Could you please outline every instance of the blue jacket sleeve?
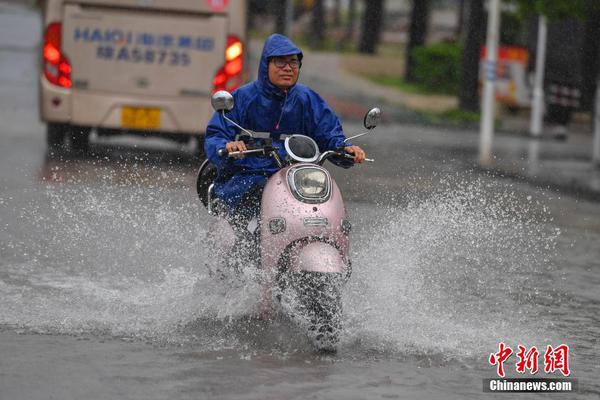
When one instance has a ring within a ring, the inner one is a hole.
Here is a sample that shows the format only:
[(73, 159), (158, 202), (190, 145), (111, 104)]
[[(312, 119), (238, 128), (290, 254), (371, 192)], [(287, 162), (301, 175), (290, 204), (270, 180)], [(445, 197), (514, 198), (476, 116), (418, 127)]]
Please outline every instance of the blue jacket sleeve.
[(338, 117), (323, 99), (315, 92), (310, 89), (310, 107), (308, 107), (310, 115), (311, 127), (313, 137), (319, 146), (320, 151), (335, 150), (344, 146), (345, 137), (343, 133), (342, 127)]
[[(309, 119), (311, 122), (311, 129), (313, 133), (313, 137), (317, 143), (321, 152), (329, 150), (337, 150), (343, 147), (351, 145), (350, 143), (343, 143), (346, 138), (343, 132), (340, 120), (334, 112), (325, 101), (315, 92), (310, 90), (310, 105), (309, 110), (312, 114)], [(347, 168), (355, 164), (351, 161), (331, 158), (330, 161), (339, 166)]]
[[(207, 125), (204, 147), (207, 157), (217, 168), (221, 168), (226, 160), (222, 157), (218, 156), (217, 151), (225, 147), (226, 143), (234, 140), (238, 130), (235, 126), (225, 120), (220, 112), (215, 112)], [(236, 108), (227, 113), (227, 117), (237, 122), (239, 121), (239, 116)]]

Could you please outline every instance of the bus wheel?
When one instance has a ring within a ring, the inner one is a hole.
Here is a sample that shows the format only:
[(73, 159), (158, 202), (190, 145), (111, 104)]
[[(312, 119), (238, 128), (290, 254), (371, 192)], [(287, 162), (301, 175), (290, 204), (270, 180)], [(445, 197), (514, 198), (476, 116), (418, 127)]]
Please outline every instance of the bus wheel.
[(64, 150), (66, 125), (62, 124), (52, 123), (47, 123), (47, 139), (48, 153), (51, 155), (56, 154)]

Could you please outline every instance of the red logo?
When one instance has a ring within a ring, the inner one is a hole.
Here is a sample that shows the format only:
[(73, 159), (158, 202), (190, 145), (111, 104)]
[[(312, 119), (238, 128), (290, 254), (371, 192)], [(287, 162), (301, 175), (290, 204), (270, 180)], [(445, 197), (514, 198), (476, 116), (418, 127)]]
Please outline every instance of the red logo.
[(503, 363), (509, 358), (513, 351), (510, 347), (505, 347), (505, 343), (501, 342), (500, 341), (498, 353), (492, 353), (489, 358), (489, 363), (492, 365), (497, 365), (497, 374), (501, 377), (505, 376)]
[[(569, 348), (567, 344), (562, 344), (554, 348), (550, 345), (548, 345), (544, 354), (544, 373), (549, 374), (559, 371), (565, 376), (570, 375), (568, 358)], [(515, 353), (518, 359), (515, 365), (517, 372), (522, 374), (529, 370), (530, 375), (535, 375), (538, 371), (538, 366), (539, 352), (536, 346), (532, 346), (529, 350), (524, 346), (519, 344), (517, 353)], [(498, 376), (505, 377), (504, 363), (512, 356), (513, 350), (500, 341), (498, 352), (490, 354), (489, 359), (490, 365), (496, 366)]]
[(516, 371), (523, 374), (525, 370), (529, 370), (531, 375), (535, 375), (538, 370), (538, 359), (539, 353), (537, 347), (533, 346), (530, 350), (526, 352), (526, 348), (522, 345), (518, 345), (519, 351), (517, 354), (519, 360), (516, 365)]
[(544, 371), (547, 373), (554, 373), (557, 369), (565, 376), (571, 375), (568, 364), (568, 355), (569, 349), (567, 345), (563, 344), (553, 349), (552, 346), (548, 345), (544, 357), (545, 362), (545, 366)]
[(211, 10), (215, 12), (220, 12), (224, 10), (227, 6), (228, 4), (228, 0), (207, 0), (207, 3)]

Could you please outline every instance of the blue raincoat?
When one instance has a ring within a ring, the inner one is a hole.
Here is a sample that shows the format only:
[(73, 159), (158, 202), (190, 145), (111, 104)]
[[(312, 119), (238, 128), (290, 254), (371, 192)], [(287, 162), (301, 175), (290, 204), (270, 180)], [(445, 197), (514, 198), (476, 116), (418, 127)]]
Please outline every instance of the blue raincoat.
[[(279, 34), (273, 34), (266, 40), (261, 56), (257, 80), (243, 86), (233, 92), (235, 106), (226, 116), (243, 127), (258, 132), (269, 132), (274, 146), (279, 148), (281, 156), (285, 155), (283, 141), (278, 139), (281, 134), (301, 134), (314, 138), (321, 152), (338, 149), (344, 146), (345, 137), (338, 117), (318, 94), (303, 84), (296, 84), (285, 91), (272, 84), (268, 77), (268, 64), (271, 57), (297, 54), (302, 58), (302, 51), (288, 38)], [(225, 147), (227, 143), (234, 140), (240, 130), (224, 119), (220, 113), (215, 113), (207, 125), (205, 141), (205, 152), (208, 158), (217, 168), (218, 173), (214, 187), (215, 193), (231, 210), (235, 210), (244, 196), (252, 187), (264, 185), (268, 177), (279, 169), (273, 158), (247, 157), (236, 160), (226, 157), (218, 157), (217, 151)], [(350, 164), (340, 163), (346, 168)]]

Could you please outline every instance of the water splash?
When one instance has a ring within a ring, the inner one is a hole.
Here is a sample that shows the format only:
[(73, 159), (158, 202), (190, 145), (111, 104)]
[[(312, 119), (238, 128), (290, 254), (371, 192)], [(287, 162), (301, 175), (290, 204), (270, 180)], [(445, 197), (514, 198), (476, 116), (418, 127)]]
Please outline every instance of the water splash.
[[(249, 323), (247, 317), (257, 313), (261, 289), (252, 280), (241, 286), (211, 279), (204, 264), (218, 261), (204, 239), (209, 216), (178, 189), (107, 183), (97, 187), (51, 185), (25, 205), (3, 199), (2, 208), (14, 215), (18, 230), (5, 231), (1, 249), (0, 296), (4, 301), (0, 311), (0, 324), (40, 332), (75, 334), (88, 333), (175, 343), (197, 342), (213, 348), (228, 348), (262, 342), (262, 346), (302, 347), (299, 337), (288, 337), (292, 344), (282, 344), (292, 331), (280, 321), (269, 327)], [(504, 186), (454, 179), (426, 199), (415, 199), (405, 205), (360, 208), (358, 220), (372, 220), (367, 229), (357, 229), (353, 242), (355, 272), (344, 294), (345, 321), (342, 347), (397, 353), (420, 353), (462, 357), (488, 352), (501, 340), (542, 343), (548, 324), (537, 312), (549, 285), (552, 254), (558, 232), (554, 231), (546, 210), (534, 201), (519, 198)], [(252, 334), (252, 329), (261, 329), (261, 335)]]
[(383, 351), (397, 351), (419, 354), (442, 354), (446, 357), (467, 357), (485, 354), (502, 340), (512, 343), (541, 343), (547, 336), (551, 323), (543, 319), (540, 306), (552, 283), (552, 261), (558, 232), (546, 225), (551, 218), (543, 206), (528, 199), (519, 198), (513, 192), (498, 184), (450, 179), (442, 183), (439, 190), (427, 199), (409, 202), (405, 207), (388, 207), (376, 221), (377, 231), (368, 233), (367, 241), (355, 251), (356, 272), (347, 291), (345, 308), (348, 320), (348, 342), (360, 342), (362, 346)]
[(2, 265), (0, 292), (5, 304), (0, 310), (0, 324), (41, 332), (77, 334), (86, 332), (119, 336), (131, 336), (162, 341), (180, 341), (186, 339), (178, 335), (178, 327), (200, 316), (223, 319), (252, 313), (259, 288), (250, 284), (240, 288), (209, 279), (205, 263), (214, 261), (210, 249), (204, 245), (206, 219), (195, 202), (186, 201), (178, 191), (158, 188), (110, 186), (99, 188), (57, 186), (48, 188), (42, 196), (15, 210), (19, 231), (2, 244)]

